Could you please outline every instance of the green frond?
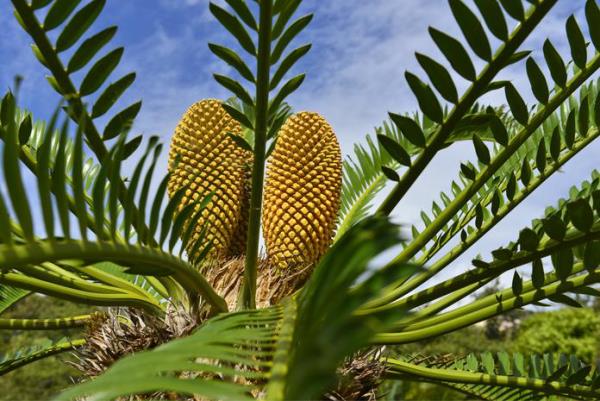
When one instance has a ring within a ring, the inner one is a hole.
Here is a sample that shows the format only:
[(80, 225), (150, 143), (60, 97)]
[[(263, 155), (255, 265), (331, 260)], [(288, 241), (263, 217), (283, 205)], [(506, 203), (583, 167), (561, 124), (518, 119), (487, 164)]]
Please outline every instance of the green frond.
[[(561, 148), (562, 154), (557, 153), (549, 160), (543, 173), (536, 168), (528, 185), (522, 187), (517, 185), (517, 173), (520, 179), (520, 167), (511, 172), (495, 186), (491, 185), (488, 191), (476, 196), (473, 203), (480, 206), (463, 209), (452, 225), (438, 236), (432, 247), (427, 249), (422, 256), (417, 259), (417, 263), (425, 263), (432, 257), (457, 234), (461, 233), (461, 242), (433, 263), (424, 274), (415, 277), (400, 286), (395, 295), (404, 294), (419, 286), (448, 266), (506, 216), (549, 177), (560, 169), (561, 167), (600, 135), (600, 131), (592, 126), (592, 121), (590, 121), (590, 129), (587, 136), (577, 136), (572, 148)], [(446, 194), (444, 203), (445, 207), (450, 201), (450, 197)], [(549, 126), (548, 132), (557, 132), (554, 126)], [(471, 291), (464, 292), (463, 297), (473, 291), (478, 287), (471, 287)], [(534, 150), (533, 154), (538, 154)]]
[(280, 307), (256, 311), (235, 313), (212, 319), (190, 336), (170, 342), (155, 349), (124, 358), (113, 365), (104, 375), (68, 390), (59, 395), (58, 400), (69, 400), (85, 396), (91, 400), (110, 400), (127, 395), (165, 391), (201, 396), (206, 399), (223, 400), (252, 400), (250, 393), (257, 388), (257, 382), (264, 380), (268, 377), (269, 360), (273, 342), (277, 339), (278, 323), (282, 312)]
[[(549, 300), (570, 306), (581, 307), (579, 303), (565, 294), (595, 293), (591, 286), (600, 282), (599, 271), (592, 269), (585, 270), (582, 262), (573, 264), (572, 270), (567, 278), (561, 277), (559, 273), (552, 273), (544, 274), (542, 267), (535, 273), (535, 279), (525, 281), (516, 273), (511, 287), (485, 297), (468, 305), (462, 306), (445, 313), (430, 317), (415, 314), (415, 319), (400, 319), (393, 328), (398, 331), (379, 335), (376, 340), (377, 343), (409, 343), (437, 336), (484, 321), (495, 316), (532, 304), (540, 305), (542, 301)], [(460, 292), (461, 285), (459, 280), (448, 280), (443, 286), (431, 288), (432, 292), (440, 291), (447, 293)], [(397, 308), (403, 308), (423, 300), (424, 292), (398, 303)], [(452, 287), (449, 291), (443, 291)]]
[[(365, 320), (355, 313), (388, 282), (401, 275), (410, 274), (414, 267), (404, 266), (403, 273), (378, 272), (361, 282), (356, 282), (366, 271), (369, 263), (373, 258), (399, 241), (399, 229), (384, 219), (368, 219), (354, 227), (335, 245), (333, 250), (320, 262), (308, 284), (299, 294), (276, 307), (254, 311), (232, 313), (211, 319), (189, 337), (173, 341), (156, 349), (122, 359), (100, 377), (64, 392), (58, 399), (67, 400), (86, 395), (92, 399), (105, 400), (128, 395), (163, 391), (194, 395), (209, 399), (252, 399), (250, 395), (266, 391), (267, 399), (312, 399), (327, 389), (335, 379), (335, 372), (338, 365), (346, 356), (365, 346), (373, 335), (384, 328), (391, 319), (393, 314), (381, 314)], [(380, 242), (367, 240), (374, 237), (387, 239)]]
[[(116, 203), (116, 210), (106, 213), (103, 225), (98, 228), (92, 215), (85, 209), (93, 207), (92, 188), (98, 177), (100, 165), (91, 158), (84, 156), (81, 144), (62, 134), (67, 125), (63, 123), (63, 130), (57, 129), (60, 110), (56, 110), (49, 123), (35, 119), (31, 113), (15, 108), (13, 118), (19, 134), (19, 159), (30, 172), (38, 177), (38, 183), (43, 220), (50, 238), (54, 235), (54, 219), (51, 198), (52, 194), (63, 198), (60, 202), (61, 218), (65, 222), (67, 209), (76, 216), (82, 237), (86, 240), (88, 229), (93, 235), (97, 235), (96, 229), (102, 230), (108, 236), (113, 231), (114, 225), (110, 223), (121, 218), (124, 212), (122, 203)], [(169, 297), (162, 284), (154, 278), (146, 278), (135, 275), (125, 275), (124, 278), (137, 284), (141, 283), (153, 292), (159, 292), (163, 298)], [(49, 178), (57, 160), (65, 160), (61, 170), (65, 171), (64, 178), (64, 186), (53, 185)], [(129, 157), (142, 142), (136, 140), (135, 147), (125, 144), (123, 158)], [(115, 195), (115, 191), (109, 191), (107, 182), (104, 190), (107, 205), (109, 194)], [(57, 190), (68, 186), (67, 194), (61, 196)], [(0, 134), (0, 139), (6, 142), (7, 138)], [(61, 147), (61, 138), (64, 138), (64, 143)], [(62, 156), (58, 158), (59, 151)]]
[[(55, 169), (55, 165), (58, 158), (58, 152), (61, 151), (65, 162), (64, 170), (72, 171), (76, 161), (75, 152), (75, 143), (70, 137), (66, 137), (64, 145), (60, 146), (62, 132), (58, 127), (59, 111), (58, 107), (48, 125), (45, 121), (35, 119), (30, 112), (15, 108), (14, 113), (14, 120), (19, 132), (19, 159), (30, 172), (35, 175), (42, 175), (46, 169), (46, 174)], [(66, 197), (65, 202), (72, 213), (80, 213), (77, 203), (82, 201), (92, 207), (92, 197), (90, 193), (90, 188), (97, 178), (101, 166), (89, 156), (82, 161), (81, 178), (83, 182), (81, 194), (81, 199), (68, 195)], [(75, 183), (72, 175), (68, 174), (65, 177), (65, 184), (70, 188), (70, 192), (75, 192)], [(44, 198), (42, 205), (46, 225), (49, 218), (47, 206), (48, 198)], [(85, 224), (93, 231), (94, 227), (91, 216), (87, 216)], [(56, 193), (56, 186), (50, 186), (50, 192)], [(109, 226), (108, 215), (105, 224)], [(4, 141), (8, 138), (0, 137)], [(123, 212), (121, 207), (119, 213)]]
[(48, 340), (45, 344), (37, 345), (29, 348), (6, 354), (0, 354), (0, 376), (26, 365), (51, 356), (66, 352), (72, 351), (76, 348), (85, 344), (85, 340), (74, 340), (62, 339), (58, 341), (52, 341)]
[[(548, 120), (556, 110), (560, 108), (590, 76), (592, 72), (600, 68), (600, 57), (596, 56), (585, 70), (576, 71), (565, 88), (560, 88), (554, 93), (546, 105), (541, 105), (517, 134), (513, 136), (505, 146), (500, 146), (497, 153), (486, 163), (480, 159), (479, 164), (480, 172), (474, 165), (462, 171), (462, 176), (463, 187), (457, 184), (454, 197), (442, 213), (433, 220), (433, 224), (428, 224), (424, 231), (409, 245), (400, 258), (403, 260), (414, 256), (429, 241), (434, 239), (436, 235), (442, 235), (439, 231), (454, 218), (460, 210), (465, 208), (469, 209), (468, 202), (476, 195), (488, 197), (492, 196), (491, 192), (501, 181), (502, 177), (494, 176), (497, 172), (502, 171), (506, 174), (513, 173), (515, 161), (520, 160), (521, 171), (528, 171), (521, 177), (521, 181), (526, 185), (531, 181), (531, 166), (527, 158), (523, 162), (523, 157), (530, 153), (533, 145), (537, 151), (541, 139), (547, 130), (538, 131)], [(572, 131), (573, 138), (564, 138), (565, 147), (559, 146), (558, 156), (563, 149), (569, 151), (574, 145), (575, 131)], [(579, 133), (582, 140), (588, 135), (587, 129)], [(540, 159), (543, 165), (547, 159), (542, 152)], [(581, 118), (587, 124), (590, 118)], [(549, 123), (558, 122), (555, 116), (553, 122), (551, 118)], [(569, 128), (565, 126), (565, 132), (572, 132)], [(539, 165), (543, 171), (546, 166)], [(537, 132), (538, 138), (533, 137)], [(571, 120), (575, 118), (573, 113)]]
[[(483, 235), (539, 187), (544, 182), (600, 135), (596, 122), (595, 109), (598, 102), (598, 83), (594, 82), (588, 86), (583, 87), (580, 93), (573, 95), (534, 132), (468, 202), (469, 206), (462, 209), (452, 219), (452, 223), (449, 229), (441, 230), (440, 234), (432, 239), (433, 243), (419, 260), (423, 262), (431, 258), (458, 233), (465, 231), (462, 242), (472, 243)], [(565, 133), (569, 129), (567, 121), (561, 117), (565, 115), (573, 115), (570, 119), (579, 121), (580, 128), (567, 142)], [(502, 150), (497, 145), (492, 151), (493, 159)], [(434, 218), (439, 214), (433, 211)]]
[[(441, 249), (449, 243), (455, 236), (460, 235), (460, 242), (444, 255), (435, 260), (426, 273), (402, 285), (403, 294), (410, 291), (444, 269), (461, 255), (508, 215), (513, 210), (549, 178), (559, 171), (563, 166), (600, 136), (600, 131), (597, 127), (595, 111), (596, 107), (591, 107), (591, 111), (580, 113), (572, 107), (577, 106), (580, 99), (587, 99), (590, 105), (598, 103), (598, 82), (583, 87), (580, 94), (574, 95), (557, 111), (548, 118), (494, 176), (487, 181), (480, 191), (473, 195), (466, 205), (453, 216), (447, 226), (443, 227), (421, 251), (421, 255), (416, 259), (417, 263), (424, 264), (433, 259)], [(571, 114), (578, 120), (580, 125), (587, 127), (587, 132), (580, 131), (574, 135), (571, 143), (566, 143), (562, 133), (566, 131), (566, 123), (561, 116)], [(452, 194), (442, 193), (440, 203), (444, 208), (449, 205), (454, 197), (461, 193), (463, 187), (457, 184)], [(443, 212), (441, 208), (433, 208), (429, 222), (438, 219)], [(494, 147), (494, 156), (502, 150), (498, 147)], [(522, 173), (524, 168), (530, 177), (524, 177)], [(470, 184), (463, 179), (464, 188)], [(414, 231), (417, 237), (421, 233)]]
[[(450, 74), (443, 65), (427, 57), (424, 62), (423, 55), (416, 55), (434, 88), (454, 105), (446, 116), (433, 88), (411, 72), (406, 72), (405, 76), (411, 90), (415, 96), (420, 110), (431, 120), (440, 124), (428, 141), (422, 144), (422, 148), (402, 177), (398, 177), (397, 183), (378, 209), (378, 213), (389, 214), (413, 185), (440, 150), (444, 148), (447, 141), (462, 123), (475, 103), (488, 91), (511, 86), (509, 82), (493, 82), (497, 75), (509, 65), (517, 61), (512, 59), (518, 55), (517, 51), (521, 45), (555, 4), (557, 0), (544, 0), (532, 4), (511, 34), (506, 36), (493, 55), (484, 59), (486, 63), (480, 72), (475, 71), (474, 64), (465, 48), (459, 40), (434, 28), (429, 29), (431, 37), (448, 62), (455, 71), (470, 83), (468, 88), (460, 97), (455, 95), (456, 87)], [(485, 45), (487, 35), (483, 34), (475, 38), (469, 38), (473, 33), (472, 29), (482, 30), (477, 18), (465, 4), (453, 7), (454, 16), (472, 48), (475, 43)], [(493, 7), (479, 7), (486, 22), (504, 20), (504, 15)], [(516, 116), (513, 111), (516, 121), (522, 120), (522, 113)], [(477, 53), (483, 49), (476, 45), (473, 50)], [(514, 111), (514, 102), (509, 102), (510, 110)], [(505, 138), (499, 138), (502, 143)]]
[[(297, 316), (295, 320), (284, 320), (282, 332), (289, 336), (279, 342), (285, 346), (276, 356), (273, 367), (273, 374), (267, 388), (268, 398), (276, 400), (301, 399), (313, 399), (334, 383), (336, 369), (346, 356), (353, 354), (366, 345), (375, 334), (384, 330), (398, 315), (386, 312), (371, 315), (367, 320), (357, 312), (389, 284), (400, 277), (406, 277), (416, 270), (416, 266), (406, 265), (400, 266), (396, 269), (379, 270), (360, 281), (371, 259), (402, 241), (397, 228), (382, 218), (368, 218), (350, 229), (332, 248), (321, 261), (297, 299)], [(398, 310), (401, 316), (405, 311)]]
[[(366, 145), (355, 144), (354, 149), (354, 154), (345, 159), (343, 165), (343, 182), (339, 223), (336, 239), (342, 236), (348, 228), (368, 215), (375, 197), (385, 186), (389, 179), (383, 170), (386, 168), (396, 171), (402, 167), (400, 163), (391, 156), (382, 145), (367, 135), (365, 139)], [(384, 122), (382, 126), (375, 129), (375, 135), (378, 137), (382, 135), (391, 139), (401, 147), (411, 158), (419, 153), (423, 143), (429, 140), (436, 131), (438, 125), (418, 113), (411, 117), (390, 113), (390, 119)], [(489, 122), (497, 118), (506, 126), (510, 126), (514, 124), (510, 116), (501, 108), (497, 109), (485, 108), (476, 104), (457, 129), (447, 140), (445, 146), (450, 146), (456, 142), (472, 140), (475, 136), (485, 141), (496, 141)], [(490, 112), (494, 118), (489, 117)], [(422, 140), (416, 139), (422, 136)]]
[[(577, 302), (565, 294), (572, 293), (585, 292), (595, 284), (600, 283), (600, 275), (598, 270), (592, 270), (579, 275), (574, 274), (583, 271), (583, 263), (573, 265), (573, 275), (565, 279), (558, 278), (556, 274), (548, 274), (540, 284), (534, 284), (533, 280), (520, 283), (524, 290), (512, 288), (504, 291), (492, 297), (487, 297), (480, 303), (476, 303), (471, 307), (463, 307), (441, 315), (435, 316), (414, 324), (402, 319), (396, 323), (394, 331), (378, 335), (375, 340), (374, 344), (399, 344), (410, 343), (434, 337), (466, 327), (529, 304), (538, 304), (546, 299), (556, 302), (564, 303), (570, 306), (580, 306)], [(411, 303), (412, 299), (398, 303), (397, 307), (401, 309), (406, 308), (406, 303)], [(455, 281), (444, 284), (457, 284)], [(436, 292), (441, 288), (432, 288)], [(502, 293), (507, 296), (501, 297)], [(474, 310), (477, 306), (480, 309)]]
[[(393, 161), (386, 152), (373, 142), (370, 136), (366, 137), (368, 149), (358, 143), (354, 148), (354, 156), (343, 161), (343, 180), (341, 204), (336, 240), (344, 234), (353, 224), (367, 216), (371, 203), (376, 195), (385, 186), (386, 178), (381, 169), (385, 166), (391, 168), (400, 166), (396, 165), (389, 166)], [(385, 123), (384, 128), (377, 129), (384, 132), (391, 137), (398, 132)]]
[[(137, 243), (131, 241), (129, 233), (147, 227), (145, 220), (133, 221), (132, 212), (145, 204), (150, 196), (148, 189), (155, 161), (160, 151), (156, 138), (151, 138), (141, 162), (137, 165), (138, 175), (133, 179), (131, 194), (123, 201), (119, 201), (120, 185), (120, 169), (126, 144), (122, 135), (93, 176), (88, 202), (78, 202), (71, 210), (67, 206), (69, 193), (78, 194), (80, 199), (85, 199), (88, 195), (84, 181), (83, 144), (83, 132), (78, 129), (73, 142), (67, 141), (68, 125), (64, 124), (57, 139), (53, 129), (49, 128), (38, 150), (36, 173), (40, 199), (49, 200), (43, 204), (46, 239), (39, 239), (35, 234), (37, 228), (30, 216), (28, 196), (23, 189), (20, 161), (17, 157), (22, 130), (17, 128), (18, 115), (10, 93), (3, 102), (3, 116), (14, 116), (0, 126), (0, 136), (5, 142), (3, 162), (8, 191), (7, 199), (12, 207), (13, 217), (5, 205), (9, 204), (0, 193), (0, 222), (5, 228), (0, 245), (2, 254), (0, 282), (10, 285), (83, 302), (101, 305), (138, 304), (147, 308), (159, 308), (159, 299), (132, 283), (139, 280), (135, 277), (126, 280), (97, 268), (85, 269), (81, 267), (108, 261), (119, 264), (129, 274), (147, 276), (172, 276), (191, 295), (204, 294), (206, 300), (218, 310), (226, 310), (224, 302), (198, 272), (198, 261), (189, 261), (173, 255), (173, 247), (182, 236), (183, 226), (175, 223), (174, 208), (165, 207), (160, 241), (154, 238), (155, 233), (146, 231), (152, 238), (137, 238)], [(169, 295), (165, 286), (148, 278), (145, 283), (150, 285), (162, 296)], [(71, 235), (69, 219), (73, 214), (80, 226), (80, 238)], [(134, 202), (135, 189), (134, 180), (144, 178), (139, 205)], [(153, 160), (142, 177), (144, 161), (151, 153)], [(73, 177), (70, 190), (66, 191), (67, 177)], [(59, 221), (62, 229), (60, 234), (56, 233), (55, 220)], [(150, 215), (159, 215), (160, 203), (152, 202), (159, 207)], [(167, 236), (171, 237), (164, 251), (163, 245)], [(50, 200), (56, 198), (56, 211)], [(88, 240), (95, 235), (100, 241)], [(88, 277), (101, 283), (88, 282)], [(160, 192), (155, 196), (165, 196)]]
[[(585, 181), (579, 189), (573, 187), (568, 200), (560, 200), (557, 208), (547, 208), (546, 218), (534, 220), (530, 228), (522, 230), (517, 240), (492, 252), (493, 261), (473, 260), (475, 268), (435, 285), (381, 306), (370, 304), (370, 312), (394, 309), (410, 309), (426, 305), (425, 309), (416, 313), (415, 317), (397, 320), (394, 328), (401, 331), (396, 334), (390, 333), (379, 337), (378, 342), (393, 341), (410, 342), (452, 331), (529, 304), (538, 303), (546, 299), (573, 306), (578, 304), (567, 294), (577, 293), (600, 281), (598, 270), (600, 259), (598, 248), (600, 237), (600, 215), (598, 211), (600, 176), (594, 171), (591, 182)], [(518, 273), (514, 273), (512, 287), (440, 315), (435, 314), (451, 305), (444, 297), (456, 302), (500, 275), (531, 263), (531, 280), (525, 282)], [(553, 272), (545, 273), (542, 258), (547, 258), (550, 266), (554, 268)]]
[(18, 288), (8, 286), (4, 285), (0, 285), (0, 315), (13, 305), (30, 294), (29, 291)]
[[(108, 121), (103, 130), (99, 129), (95, 121), (109, 112), (135, 79), (135, 73), (128, 74), (112, 83), (107, 85), (108, 80), (120, 62), (123, 51), (123, 47), (109, 51), (95, 62), (91, 63), (115, 35), (117, 27), (110, 27), (96, 34), (88, 36), (82, 40), (103, 10), (106, 0), (91, 0), (78, 7), (79, 3), (65, 7), (60, 1), (47, 9), (43, 22), (37, 17), (47, 5), (28, 4), (25, 0), (14, 0), (15, 17), (34, 42), (33, 48), (34, 54), (40, 63), (49, 70), (52, 75), (48, 77), (49, 84), (64, 98), (68, 115), (82, 130), (86, 143), (95, 155), (98, 162), (102, 163), (108, 156), (109, 152), (106, 142), (128, 133), (141, 107), (141, 102), (137, 102), (114, 114)], [(110, 177), (118, 190), (115, 194), (120, 201), (124, 202), (129, 192), (121, 177)], [(144, 220), (135, 206), (131, 212), (136, 229), (141, 231), (140, 236), (147, 237), (147, 227), (143, 224), (136, 224)], [(134, 152), (141, 143), (141, 135), (123, 144), (124, 149), (124, 157)], [(76, 72), (83, 73), (84, 77), (79, 86), (74, 83), (73, 76)], [(64, 51), (78, 45), (68, 61), (63, 59)], [(89, 112), (85, 103), (86, 97), (97, 95)], [(51, 30), (56, 30), (56, 40), (51, 39), (47, 33)], [(75, 201), (78, 206), (85, 198), (80, 196)], [(63, 207), (63, 221), (66, 221)], [(73, 195), (82, 195), (79, 191)]]
[[(526, 122), (521, 122), (522, 128), (489, 160), (479, 160), (479, 170), (471, 164), (462, 166), (461, 170), (463, 186), (453, 183), (454, 198), (449, 200), (444, 210), (433, 219), (426, 221), (426, 227), (423, 232), (419, 233), (395, 259), (395, 261), (407, 261), (416, 256), (429, 242), (437, 237), (442, 240), (452, 232), (442, 232), (461, 210), (465, 213), (472, 208), (471, 219), (475, 218), (475, 226), (481, 226), (490, 212), (479, 203), (469, 207), (469, 200), (476, 195), (488, 197), (495, 208), (499, 208), (502, 200), (500, 191), (496, 191), (498, 183), (495, 174), (503, 168), (512, 167), (508, 160), (514, 160), (515, 154), (519, 149), (527, 149), (529, 140), (565, 102), (574, 103), (569, 100), (600, 66), (600, 56), (597, 52), (586, 69), (574, 71), (565, 87), (558, 87), (546, 104), (539, 106)], [(575, 144), (576, 134), (576, 107), (572, 107), (566, 120), (565, 133), (561, 140), (555, 139), (553, 152), (555, 160), (561, 158), (561, 149), (567, 149), (565, 154), (567, 158)], [(587, 96), (581, 101), (584, 105), (578, 119), (582, 129), (579, 133), (581, 140), (580, 145), (586, 145), (591, 142), (586, 141), (589, 131), (589, 100)], [(551, 167), (555, 162), (548, 163), (545, 149), (553, 147), (536, 146), (536, 167), (545, 172), (546, 167)], [(532, 181), (532, 169), (528, 158), (521, 160), (520, 182), (527, 187)], [(378, 303), (383, 304), (397, 298), (415, 288), (412, 284), (408, 286), (398, 283), (398, 288), (390, 293)], [(510, 176), (506, 182), (506, 198), (513, 199), (517, 188), (516, 177), (511, 170), (504, 170), (509, 172)], [(468, 229), (462, 235), (463, 241), (468, 235)], [(417, 278), (414, 282), (417, 286), (423, 282)], [(563, 140), (566, 146), (561, 146)], [(436, 269), (430, 273), (437, 273)], [(584, 87), (586, 94), (588, 88)], [(425, 275), (425, 279), (431, 276)], [(472, 227), (471, 232), (476, 230)], [(589, 93), (594, 94), (593, 90)]]
[[(119, 265), (106, 261), (90, 266), (83, 267), (87, 273), (87, 274), (94, 273), (102, 275), (102, 277), (96, 277), (97, 280), (120, 282), (121, 279), (129, 282), (133, 285), (130, 289), (137, 289), (151, 295), (158, 301), (168, 298), (168, 290), (159, 282), (154, 278), (137, 274), (129, 274)], [(103, 274), (106, 274), (106, 278)]]
[(510, 354), (502, 352), (497, 354), (487, 353), (479, 355), (471, 354), (465, 357), (439, 356), (426, 357), (418, 355), (386, 360), (388, 376), (393, 379), (426, 381), (441, 384), (480, 399), (492, 401), (540, 400), (552, 396), (560, 396), (580, 400), (593, 400), (600, 399), (600, 372), (598, 368), (584, 363), (575, 356), (545, 354), (541, 355)]
[[(52, 73), (49, 83), (58, 93), (64, 97), (69, 106), (71, 116), (76, 123), (85, 121), (86, 140), (100, 161), (108, 151), (103, 142), (113, 139), (129, 129), (140, 108), (139, 102), (127, 107), (113, 115), (106, 125), (102, 133), (98, 130), (93, 121), (108, 112), (131, 84), (136, 76), (130, 74), (116, 81), (112, 84), (106, 85), (110, 77), (120, 62), (124, 48), (117, 48), (109, 51), (92, 63), (96, 56), (106, 47), (116, 34), (117, 28), (111, 27), (82, 39), (88, 33), (91, 26), (98, 18), (105, 6), (107, 0), (95, 0), (87, 1), (79, 7), (77, 3), (65, 9), (60, 1), (48, 8), (42, 23), (38, 18), (39, 11), (35, 10), (33, 6), (22, 0), (13, 0), (16, 16), (25, 30), (34, 41), (34, 53), (40, 63)], [(98, 94), (90, 113), (84, 105), (84, 97)], [(78, 87), (71, 77), (75, 72), (83, 73), (84, 77)], [(71, 57), (63, 61), (64, 52), (77, 44), (78, 45)], [(57, 31), (56, 40), (52, 40), (48, 35), (49, 30)]]
[[(573, 187), (570, 192), (568, 199), (560, 199), (557, 208), (550, 207), (546, 209), (543, 219), (535, 219), (530, 227), (522, 230), (517, 240), (505, 247), (500, 248), (492, 252), (494, 259), (490, 264), (500, 261), (515, 261), (518, 253), (521, 262), (526, 262), (525, 253), (533, 260), (546, 256), (553, 255), (552, 262), (556, 269), (564, 268), (559, 257), (555, 258), (554, 256), (566, 252), (574, 256), (570, 258), (583, 258), (586, 253), (581, 251), (586, 247), (594, 248), (597, 240), (600, 220), (600, 212), (597, 198), (600, 193), (600, 174), (595, 170), (592, 175), (592, 181), (585, 181), (579, 188)], [(595, 268), (600, 262), (592, 252), (586, 262), (586, 266), (591, 269)]]

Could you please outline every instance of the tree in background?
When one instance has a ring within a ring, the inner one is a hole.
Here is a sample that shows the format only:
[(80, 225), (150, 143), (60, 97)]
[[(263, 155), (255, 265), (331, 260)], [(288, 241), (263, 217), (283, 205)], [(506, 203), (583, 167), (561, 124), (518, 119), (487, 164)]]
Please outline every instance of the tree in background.
[(515, 342), (515, 348), (521, 352), (532, 352), (541, 354), (548, 353), (556, 353), (573, 354), (590, 363), (600, 362), (600, 314), (592, 309), (583, 308), (579, 309), (561, 309), (556, 311), (537, 313), (529, 316), (521, 322)]

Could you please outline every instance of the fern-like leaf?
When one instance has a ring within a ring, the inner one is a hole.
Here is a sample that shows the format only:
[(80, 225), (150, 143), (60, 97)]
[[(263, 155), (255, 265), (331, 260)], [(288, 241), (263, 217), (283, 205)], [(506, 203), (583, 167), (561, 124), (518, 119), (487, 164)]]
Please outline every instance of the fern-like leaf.
[(560, 396), (580, 400), (600, 400), (600, 392), (597, 385), (600, 375), (598, 369), (584, 363), (574, 356), (545, 354), (541, 355), (506, 354), (502, 352), (497, 354), (487, 353), (479, 355), (471, 354), (465, 357), (439, 356), (424, 357), (419, 355), (408, 356), (397, 359), (391, 359), (386, 362), (389, 374), (393, 379), (416, 380), (438, 383), (478, 398), (491, 401), (506, 400), (539, 400), (552, 396)]

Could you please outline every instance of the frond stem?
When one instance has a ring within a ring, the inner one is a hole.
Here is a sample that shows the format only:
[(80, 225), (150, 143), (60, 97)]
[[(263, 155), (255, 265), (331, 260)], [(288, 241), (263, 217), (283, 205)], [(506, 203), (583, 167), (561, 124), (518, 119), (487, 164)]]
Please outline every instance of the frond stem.
[(404, 344), (419, 341), (438, 336), (460, 329), (509, 311), (536, 302), (543, 300), (551, 296), (571, 291), (582, 286), (588, 286), (600, 282), (600, 271), (594, 271), (566, 280), (559, 280), (541, 288), (522, 293), (518, 296), (512, 296), (507, 299), (502, 299), (491, 305), (477, 310), (471, 313), (461, 315), (440, 323), (429, 326), (424, 328), (408, 331), (403, 327), (401, 333), (385, 333), (377, 335), (374, 341), (375, 344)]
[(257, 272), (260, 237), (261, 217), (266, 151), (268, 124), (271, 42), (272, 24), (272, 1), (261, 1), (259, 6), (260, 10), (259, 36), (257, 63), (256, 101), (254, 159), (252, 177), (252, 183), (245, 265), (244, 284), (242, 294), (242, 302), (244, 307), (248, 309), (256, 309), (256, 288)]
[[(91, 266), (85, 266), (81, 267), (77, 266), (68, 266), (68, 268), (88, 276), (94, 279), (116, 288), (129, 292), (133, 292), (145, 297), (152, 297), (147, 291), (129, 281), (108, 273), (103, 272), (102, 270)], [(154, 283), (156, 284), (151, 284), (155, 290), (160, 283)], [(168, 298), (168, 294), (165, 292), (159, 295)]]
[(368, 305), (364, 310), (371, 311), (378, 311), (390, 309), (398, 307), (403, 308), (412, 308), (417, 307), (475, 283), (491, 278), (496, 277), (510, 270), (531, 262), (534, 260), (548, 256), (560, 250), (569, 249), (594, 240), (600, 239), (600, 221), (593, 225), (592, 231), (585, 233), (572, 229), (567, 233), (563, 241), (557, 241), (550, 239), (543, 241), (536, 252), (527, 252), (521, 251), (514, 254), (510, 260), (495, 261), (485, 268), (477, 268), (466, 272), (402, 299), (375, 307)]
[(96, 293), (62, 286), (20, 274), (12, 273), (0, 273), (0, 282), (14, 287), (21, 288), (74, 302), (97, 306), (129, 306), (143, 309), (153, 314), (158, 314), (162, 313), (162, 309), (156, 301), (143, 298), (135, 294), (111, 293), (113, 294), (100, 293)]
[(587, 386), (575, 385), (570, 386), (563, 382), (557, 381), (549, 381), (528, 377), (522, 377), (502, 375), (489, 375), (491, 374), (436, 368), (429, 368), (412, 364), (394, 359), (386, 359), (387, 370), (385, 377), (394, 380), (406, 380), (405, 375), (413, 376), (419, 378), (429, 379), (435, 382), (443, 381), (445, 382), (508, 387), (520, 389), (526, 389), (546, 393), (551, 393), (559, 395), (572, 395), (578, 398), (584, 396), (598, 397), (598, 393)]
[(86, 344), (86, 339), (79, 339), (54, 345), (48, 349), (42, 350), (26, 357), (20, 358), (5, 366), (0, 367), (0, 375), (3, 375), (26, 365), (48, 357), (73, 350)]
[[(497, 299), (507, 300), (514, 297), (512, 288), (506, 288), (506, 289), (477, 300), (467, 305), (462, 306), (446, 313), (415, 323), (403, 328), (410, 330), (420, 329), (451, 320), (460, 316), (475, 312), (483, 308), (488, 307), (497, 303)], [(526, 293), (537, 289), (531, 280), (523, 283), (523, 292)], [(585, 270), (582, 262), (575, 264), (571, 273), (572, 276), (580, 273)], [(560, 281), (555, 274), (550, 274), (545, 280), (545, 286)]]
[(23, 265), (24, 266), (15, 267), (15, 270), (27, 276), (59, 285), (75, 288), (86, 291), (103, 294), (120, 293), (125, 294), (130, 293), (117, 288), (101, 284), (90, 282), (85, 280), (80, 277), (73, 278), (68, 275), (66, 275), (59, 269), (51, 269), (43, 266)]
[[(531, 119), (529, 124), (525, 127), (521, 131), (478, 175), (473, 182), (462, 191), (431, 224), (426, 227), (389, 265), (406, 262), (415, 256), (452, 218), (463, 206), (493, 175), (535, 131), (540, 125), (600, 67), (600, 53), (588, 65), (586, 69), (581, 71), (569, 81), (565, 88), (559, 92)], [(397, 299), (399, 294), (404, 294), (404, 290), (398, 289), (405, 281), (397, 283), (382, 297), (374, 302), (371, 306), (384, 304)]]
[(81, 316), (47, 319), (0, 319), (0, 330), (55, 330), (75, 328), (84, 326), (89, 322), (93, 315), (81, 315)]
[[(479, 228), (468, 236), (465, 241), (462, 241), (453, 248), (421, 274), (416, 276), (400, 286), (394, 294), (397, 297), (401, 297), (414, 290), (447, 267), (486, 234), (533, 192), (564, 165), (588, 145), (600, 136), (600, 130), (593, 128), (583, 140), (577, 142), (571, 151), (562, 156), (556, 163), (553, 162), (545, 172), (533, 178), (527, 187), (525, 187), (515, 195), (514, 199), (501, 207), (493, 218), (486, 222)], [(424, 264), (437, 253), (435, 252), (428, 252), (421, 256), (416, 262), (418, 264)]]
[[(129, 244), (97, 242), (71, 241), (58, 243), (42, 242), (18, 246), (0, 246), (0, 268), (16, 268), (20, 266), (31, 264), (35, 265), (43, 262), (76, 259), (80, 258), (110, 260), (137, 266), (152, 266), (171, 271), (184, 288), (192, 293), (199, 292), (216, 312), (227, 312), (226, 302), (215, 292), (203, 276), (181, 259), (155, 248), (141, 247)], [(156, 302), (153, 298), (151, 302)]]

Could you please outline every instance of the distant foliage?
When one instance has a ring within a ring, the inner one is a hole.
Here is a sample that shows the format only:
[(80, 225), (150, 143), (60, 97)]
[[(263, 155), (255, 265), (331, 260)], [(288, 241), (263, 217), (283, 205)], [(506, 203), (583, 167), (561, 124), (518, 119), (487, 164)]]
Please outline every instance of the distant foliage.
[(573, 354), (589, 363), (600, 362), (600, 316), (592, 309), (583, 308), (581, 309), (563, 309), (555, 311), (535, 314), (523, 320), (515, 340), (515, 347), (522, 352), (545, 353), (556, 353)]

